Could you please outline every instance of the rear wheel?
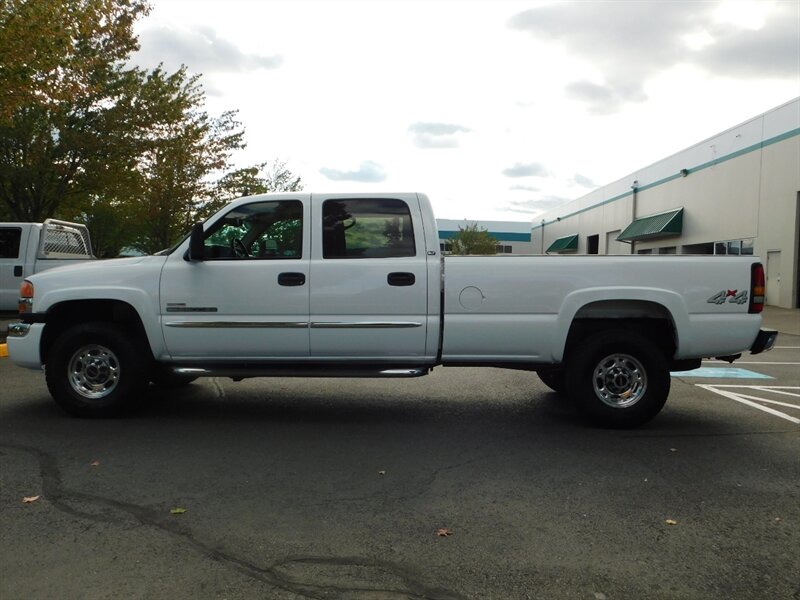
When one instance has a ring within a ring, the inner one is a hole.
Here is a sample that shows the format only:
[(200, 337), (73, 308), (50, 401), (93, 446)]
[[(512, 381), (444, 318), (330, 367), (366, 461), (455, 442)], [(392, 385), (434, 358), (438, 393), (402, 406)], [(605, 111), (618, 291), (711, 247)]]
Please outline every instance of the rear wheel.
[(55, 341), (48, 356), (45, 373), (48, 389), (56, 402), (68, 413), (81, 417), (106, 417), (118, 415), (131, 406), (139, 394), (143, 392), (149, 378), (148, 367), (149, 361), (134, 342), (129, 332), (114, 324), (98, 322), (78, 325), (64, 331)]
[(670, 376), (667, 358), (652, 341), (637, 333), (620, 330), (597, 333), (581, 343), (570, 355), (566, 374), (567, 392), (579, 410), (594, 423), (607, 427), (627, 428), (639, 426), (654, 418), (664, 406), (670, 390)]

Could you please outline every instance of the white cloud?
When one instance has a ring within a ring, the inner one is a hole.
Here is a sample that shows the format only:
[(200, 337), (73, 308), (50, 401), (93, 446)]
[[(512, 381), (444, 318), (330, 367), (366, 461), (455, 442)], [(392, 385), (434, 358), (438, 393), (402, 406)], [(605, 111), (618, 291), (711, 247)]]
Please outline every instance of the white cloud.
[[(523, 221), (560, 199), (581, 197), (589, 188), (575, 174), (591, 175), (592, 184), (602, 185), (798, 96), (799, 83), (791, 42), (800, 38), (798, 2), (757, 3), (759, 18), (742, 16), (739, 2), (724, 4), (728, 12), (717, 10), (718, 3), (626, 2), (556, 3), (533, 0), (475, 1), (305, 1), (195, 0), (184, 2), (153, 0), (153, 12), (136, 25), (151, 67), (170, 56), (169, 70), (185, 62), (193, 73), (204, 72), (201, 83), (214, 91), (205, 104), (212, 115), (234, 108), (246, 129), (247, 148), (234, 158), (242, 166), (284, 157), (310, 190), (344, 192), (368, 188), (427, 192), (439, 218), (502, 220), (512, 213)], [(522, 30), (508, 26), (517, 15), (532, 13), (539, 22), (524, 22)], [(149, 30), (161, 30), (160, 36), (143, 35)]]
[(459, 134), (471, 132), (470, 128), (455, 124), (431, 122), (417, 122), (408, 127), (408, 132), (412, 134), (415, 146), (423, 149), (446, 148), (455, 148), (460, 146)]
[(161, 63), (171, 70), (175, 70), (184, 64), (193, 73), (223, 73), (252, 71), (262, 69), (274, 69), (280, 67), (283, 61), (280, 55), (266, 56), (244, 52), (234, 43), (226, 39), (220, 38), (211, 26), (180, 27), (168, 26), (143, 29), (139, 35), (140, 49), (133, 57), (134, 61), (144, 66), (154, 67)]
[[(797, 77), (800, 69), (800, 2), (776, 3), (768, 13), (764, 5), (753, 8), (752, 3), (734, 2), (719, 4), (681, 0), (667, 2), (573, 2), (542, 5), (516, 14), (509, 21), (510, 28), (529, 33), (536, 38), (562, 45), (571, 54), (591, 62), (600, 72), (599, 80), (579, 79), (566, 84), (566, 92), (569, 97), (586, 103), (594, 114), (614, 114), (624, 103), (641, 103), (648, 99), (645, 89), (647, 81), (679, 64), (692, 64), (714, 74), (742, 76), (755, 78), (778, 77)], [(754, 10), (760, 16), (760, 26), (752, 27)], [(734, 18), (744, 13), (745, 18)]]
[(534, 162), (530, 163), (516, 163), (511, 167), (505, 169), (501, 172), (507, 177), (514, 178), (530, 177), (535, 176), (540, 177), (544, 177), (549, 174), (548, 170), (541, 163)]
[(333, 181), (347, 181), (363, 183), (376, 183), (386, 180), (387, 174), (382, 166), (372, 161), (363, 161), (357, 170), (346, 171), (324, 167), (318, 171), (327, 178)]

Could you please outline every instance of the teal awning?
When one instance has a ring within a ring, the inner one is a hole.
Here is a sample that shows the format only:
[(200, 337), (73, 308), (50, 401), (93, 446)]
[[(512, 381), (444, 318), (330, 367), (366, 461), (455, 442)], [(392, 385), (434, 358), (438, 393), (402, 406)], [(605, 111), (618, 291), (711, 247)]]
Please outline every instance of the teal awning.
[(578, 233), (573, 235), (565, 236), (557, 239), (549, 246), (546, 252), (548, 253), (553, 252), (564, 252), (577, 250), (578, 246)]
[(626, 227), (616, 239), (623, 242), (627, 242), (680, 235), (682, 233), (683, 219), (683, 213), (684, 209), (680, 208), (655, 215), (635, 219), (631, 224)]

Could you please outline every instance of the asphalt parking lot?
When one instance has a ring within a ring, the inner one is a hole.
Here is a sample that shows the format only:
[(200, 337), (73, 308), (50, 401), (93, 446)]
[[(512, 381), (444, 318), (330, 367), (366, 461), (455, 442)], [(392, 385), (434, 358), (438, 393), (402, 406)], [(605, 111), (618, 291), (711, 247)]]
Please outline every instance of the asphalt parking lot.
[(0, 598), (327, 598), (356, 599), (554, 598), (600, 600), (622, 598), (800, 598), (800, 335), (782, 334), (774, 351), (729, 364), (706, 361), (702, 373), (676, 375), (668, 406), (650, 425), (630, 432), (588, 428), (532, 374), (492, 369), (440, 369), (418, 380), (201, 380), (176, 393), (150, 392), (141, 411), (128, 419), (90, 421), (67, 418), (49, 398), (41, 375), (0, 359)]

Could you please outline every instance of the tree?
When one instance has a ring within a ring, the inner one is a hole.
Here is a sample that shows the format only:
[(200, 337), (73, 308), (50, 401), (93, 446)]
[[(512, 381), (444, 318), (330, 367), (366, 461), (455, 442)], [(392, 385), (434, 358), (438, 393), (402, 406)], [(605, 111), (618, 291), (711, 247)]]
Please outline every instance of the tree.
[(98, 256), (113, 256), (125, 245), (148, 253), (170, 246), (196, 221), (237, 195), (302, 188), (301, 180), (278, 161), (231, 171), (233, 153), (245, 147), (244, 131), (233, 110), (213, 118), (204, 109), (205, 98), (198, 76), (188, 76), (185, 66), (170, 74), (161, 67), (149, 71), (126, 65), (132, 51), (139, 47), (132, 24), (150, 10), (146, 0), (0, 0), (0, 219), (39, 221), (52, 216), (83, 221), (89, 226)]
[(231, 154), (244, 146), (244, 133), (234, 111), (229, 111), (214, 119), (204, 109), (204, 95), (198, 82), (199, 76), (188, 76), (185, 67), (170, 75), (159, 68), (147, 74), (141, 73), (139, 105), (143, 125), (136, 140), (136, 182), (126, 199), (128, 206), (138, 225), (138, 232), (132, 246), (149, 253), (168, 247), (189, 228), (205, 205), (213, 199), (215, 187), (213, 176), (230, 168)]
[(149, 12), (150, 8), (145, 0), (0, 0), (0, 122), (12, 121), (19, 110), (34, 107), (54, 110), (80, 96), (94, 97), (104, 92), (105, 84), (117, 66), (139, 47), (132, 29), (135, 21)]
[(147, 3), (139, 0), (54, 0), (47, 2), (19, 0), (0, 0), (0, 207), (5, 216), (24, 221), (38, 221), (58, 214), (62, 203), (105, 187), (109, 182), (120, 183), (131, 156), (131, 149), (126, 143), (131, 124), (121, 99), (130, 94), (134, 71), (123, 67), (123, 62), (138, 45), (132, 30), (133, 22), (148, 11)]
[(451, 250), (452, 254), (463, 255), (485, 255), (496, 254), (497, 241), (487, 230), (479, 228), (477, 223), (472, 223), (463, 228), (459, 225), (459, 231), (451, 241)]
[(275, 159), (272, 163), (266, 162), (229, 172), (217, 181), (212, 201), (206, 204), (201, 212), (201, 216), (209, 216), (235, 198), (273, 192), (290, 192), (303, 190), (302, 178), (294, 174), (286, 167), (286, 162)]

